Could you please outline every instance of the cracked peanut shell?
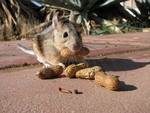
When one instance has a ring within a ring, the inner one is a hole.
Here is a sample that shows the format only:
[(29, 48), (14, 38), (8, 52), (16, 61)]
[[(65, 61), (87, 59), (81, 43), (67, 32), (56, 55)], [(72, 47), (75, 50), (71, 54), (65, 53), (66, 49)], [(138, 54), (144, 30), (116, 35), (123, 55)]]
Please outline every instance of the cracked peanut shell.
[(103, 67), (97, 66), (93, 66), (95, 67), (87, 68), (83, 69), (76, 72), (76, 77), (86, 79), (94, 79), (94, 75), (95, 76), (97, 72), (102, 71), (104, 73), (103, 69), (101, 68)]
[(89, 51), (90, 52), (88, 48), (84, 47), (83, 47), (80, 49), (81, 50), (75, 53), (73, 53), (69, 48), (65, 48), (61, 51), (60, 55), (61, 53), (61, 56), (66, 57), (72, 57), (77, 56), (75, 57), (80, 57), (88, 55)]

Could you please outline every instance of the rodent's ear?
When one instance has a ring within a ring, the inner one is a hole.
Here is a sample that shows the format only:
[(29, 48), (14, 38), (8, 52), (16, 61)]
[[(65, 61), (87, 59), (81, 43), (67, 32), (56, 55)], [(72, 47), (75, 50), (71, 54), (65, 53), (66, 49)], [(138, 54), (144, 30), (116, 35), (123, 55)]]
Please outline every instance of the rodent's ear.
[(57, 12), (55, 13), (54, 14), (54, 15), (52, 19), (52, 24), (53, 28), (54, 28), (58, 27), (56, 26), (60, 24), (57, 23), (60, 23), (60, 19), (58, 15), (58, 12)]
[(71, 9), (70, 14), (69, 20), (71, 23), (75, 23), (75, 15), (73, 11)]

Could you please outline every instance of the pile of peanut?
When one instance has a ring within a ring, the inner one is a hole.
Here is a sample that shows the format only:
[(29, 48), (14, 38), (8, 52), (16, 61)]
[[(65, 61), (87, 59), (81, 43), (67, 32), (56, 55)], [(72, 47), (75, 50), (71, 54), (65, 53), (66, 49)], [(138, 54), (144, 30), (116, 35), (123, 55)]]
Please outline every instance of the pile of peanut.
[[(100, 85), (101, 86), (105, 87), (111, 90), (118, 90), (120, 86), (120, 82), (118, 78), (115, 76), (111, 75), (107, 75), (105, 72), (100, 66), (88, 67), (87, 63), (81, 63), (77, 64), (73, 64), (69, 65), (64, 71), (63, 69), (61, 66), (53, 66), (49, 68), (44, 68), (37, 72), (36, 74), (39, 78), (44, 79), (50, 78), (57, 77), (63, 73), (64, 72), (64, 75), (67, 77), (71, 78), (75, 77), (83, 79), (91, 79), (95, 80), (96, 84)], [(83, 56), (87, 55), (89, 52), (89, 50), (85, 47), (80, 50), (82, 51), (79, 51), (77, 55), (80, 56), (80, 55)], [(62, 56), (67, 57), (71, 57), (71, 53), (72, 54), (68, 49), (66, 49), (61, 52), (61, 54)]]
[(119, 79), (115, 76), (111, 75), (107, 75), (104, 71), (100, 66), (96, 66), (88, 68), (87, 67), (85, 63), (81, 63), (76, 65), (74, 64), (73, 64), (69, 66), (65, 69), (65, 76), (70, 78), (75, 77), (83, 79), (91, 79), (95, 80), (95, 81), (97, 84), (107, 88), (111, 90), (118, 90), (120, 86), (120, 84)]

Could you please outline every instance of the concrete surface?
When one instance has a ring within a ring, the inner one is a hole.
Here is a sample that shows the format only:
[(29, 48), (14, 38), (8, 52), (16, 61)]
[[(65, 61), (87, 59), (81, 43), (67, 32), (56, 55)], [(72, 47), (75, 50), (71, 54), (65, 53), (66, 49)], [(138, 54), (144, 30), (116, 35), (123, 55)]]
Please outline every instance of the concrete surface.
[(22, 51), (17, 48), (17, 44), (21, 44), (24, 45), (29, 48), (32, 48), (32, 41), (7, 41), (9, 42), (5, 41), (7, 42), (0, 42), (0, 69), (2, 68), (11, 67), (16, 66), (14, 67), (18, 66), (30, 64), (34, 64), (37, 63), (36, 57), (22, 52)]
[[(36, 71), (42, 67), (36, 66), (31, 66), (23, 68), (14, 68), (6, 69), (4, 68), (15, 66), (20, 66), (26, 64), (34, 64), (38, 63), (34, 56), (30, 56), (22, 52), (16, 48), (16, 44), (20, 43), (31, 48), (31, 41), (0, 42), (0, 80), (0, 113), (142, 113), (148, 113), (150, 110), (150, 94), (150, 76), (149, 72), (150, 68), (150, 41), (149, 37), (150, 33), (137, 33), (133, 34), (109, 35), (104, 36), (84, 37), (84, 42), (86, 46), (90, 48), (91, 52), (88, 56), (95, 56), (93, 57), (88, 57), (87, 61), (93, 66), (98, 65), (103, 66), (107, 74), (112, 74), (118, 76), (121, 83), (121, 87), (119, 91), (111, 91), (103, 87), (97, 85), (94, 81), (74, 78), (75, 79), (63, 78), (65, 77), (60, 78), (43, 80), (40, 79), (35, 76)], [(76, 88), (81, 94), (66, 94), (59, 91), (59, 87), (74, 91)], [(100, 58), (96, 56), (102, 56)]]

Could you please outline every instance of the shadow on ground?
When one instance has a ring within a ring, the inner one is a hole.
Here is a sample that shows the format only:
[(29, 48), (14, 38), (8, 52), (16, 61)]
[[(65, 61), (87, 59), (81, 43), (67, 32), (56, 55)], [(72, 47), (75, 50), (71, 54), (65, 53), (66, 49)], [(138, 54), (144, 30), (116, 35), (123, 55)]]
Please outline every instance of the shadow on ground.
[(135, 62), (131, 60), (127, 59), (123, 59), (109, 58), (104, 58), (102, 59), (88, 59), (86, 60), (90, 66), (99, 66), (103, 67), (105, 71), (124, 71), (133, 70), (144, 67), (145, 66), (149, 64), (150, 64), (150, 62)]
[(136, 86), (127, 84), (125, 82), (121, 81), (120, 82), (120, 89), (117, 91), (130, 91), (138, 89), (137, 88)]

